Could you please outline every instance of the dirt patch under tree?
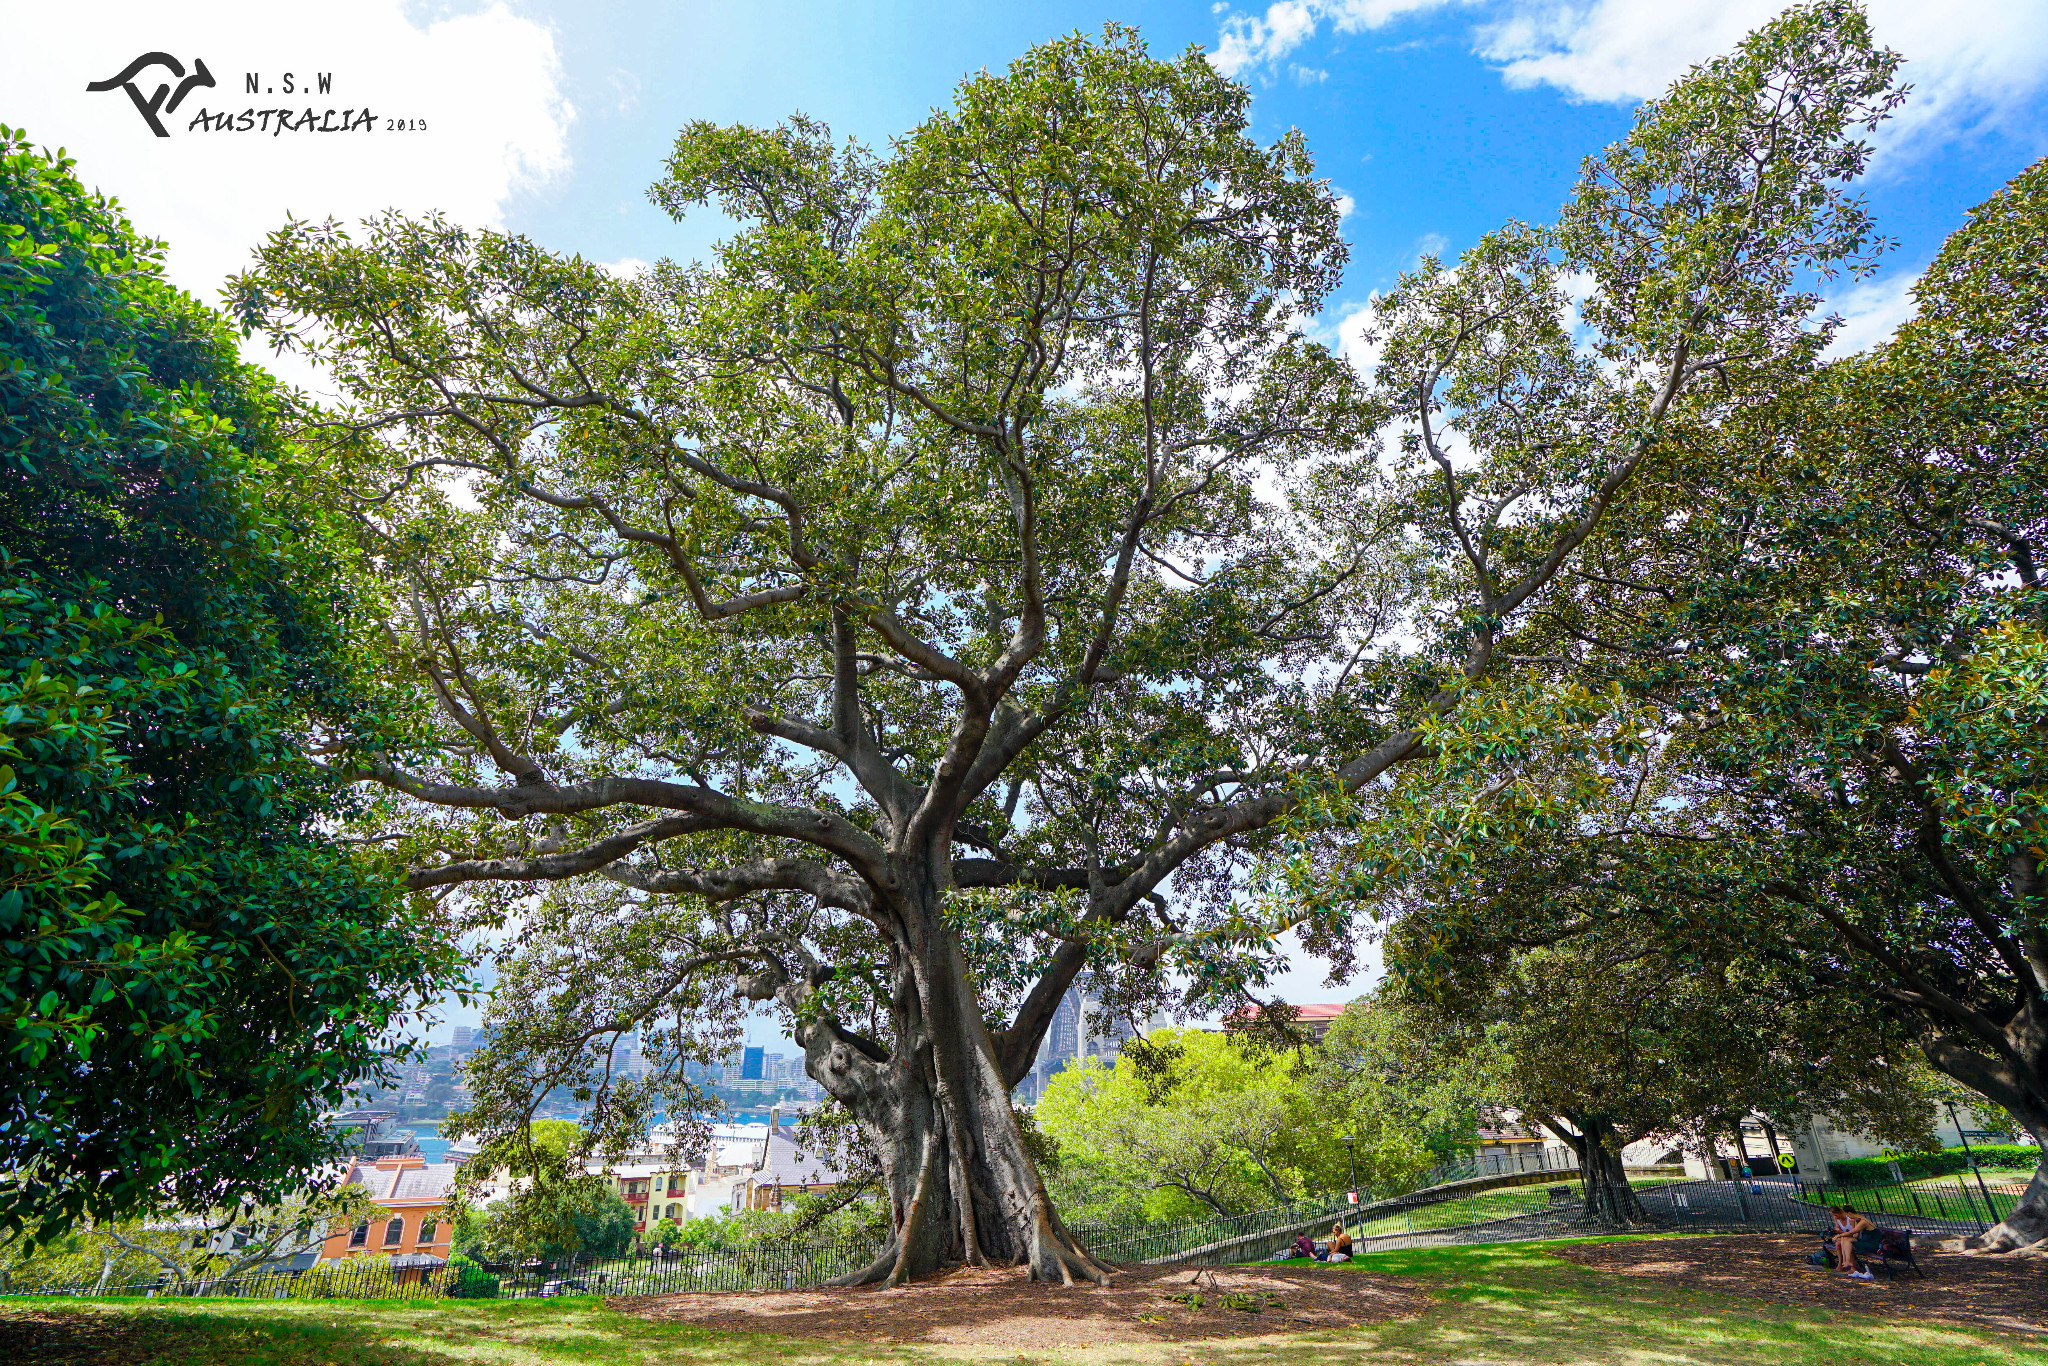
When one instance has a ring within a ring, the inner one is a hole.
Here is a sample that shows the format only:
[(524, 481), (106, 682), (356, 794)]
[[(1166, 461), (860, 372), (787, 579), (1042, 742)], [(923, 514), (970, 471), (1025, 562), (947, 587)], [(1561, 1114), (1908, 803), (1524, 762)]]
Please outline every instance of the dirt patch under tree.
[(1896, 1319), (1943, 1320), (2012, 1331), (2048, 1334), (2048, 1281), (2038, 1261), (1944, 1253), (1916, 1239), (1915, 1255), (1928, 1277), (1924, 1280), (1895, 1263), (1892, 1277), (1879, 1272), (1868, 1282), (1806, 1263), (1804, 1258), (1819, 1247), (1819, 1235), (1744, 1235), (1677, 1238), (1565, 1246), (1547, 1249), (1551, 1254), (1600, 1271), (1655, 1279), (1666, 1283), (1781, 1304), (1866, 1312)]
[(1109, 1286), (1050, 1287), (1029, 1282), (1023, 1269), (958, 1269), (894, 1291), (871, 1287), (773, 1292), (709, 1292), (612, 1299), (610, 1307), (651, 1319), (736, 1331), (765, 1332), (817, 1339), (1043, 1348), (1247, 1337), (1354, 1326), (1421, 1314), (1433, 1302), (1420, 1286), (1399, 1278), (1340, 1268), (1242, 1268), (1132, 1267), (1119, 1270)]

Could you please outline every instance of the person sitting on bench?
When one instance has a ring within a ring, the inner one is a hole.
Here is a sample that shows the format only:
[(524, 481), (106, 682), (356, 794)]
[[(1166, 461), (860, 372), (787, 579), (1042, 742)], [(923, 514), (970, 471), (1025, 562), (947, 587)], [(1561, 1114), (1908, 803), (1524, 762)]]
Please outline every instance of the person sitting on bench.
[(1868, 1255), (1879, 1250), (1882, 1241), (1874, 1224), (1845, 1200), (1840, 1208), (1831, 1212), (1832, 1236), (1837, 1254), (1837, 1268), (1857, 1279), (1868, 1280), (1873, 1277), (1867, 1269), (1858, 1269), (1857, 1254)]

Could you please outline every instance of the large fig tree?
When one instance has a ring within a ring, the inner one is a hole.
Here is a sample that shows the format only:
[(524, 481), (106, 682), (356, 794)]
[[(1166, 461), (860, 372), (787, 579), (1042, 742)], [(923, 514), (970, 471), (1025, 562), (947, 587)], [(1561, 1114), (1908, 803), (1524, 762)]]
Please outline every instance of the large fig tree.
[[(653, 197), (677, 216), (713, 204), (733, 225), (710, 259), (620, 275), (519, 239), (425, 219), (284, 227), (238, 287), (247, 323), (327, 364), (346, 401), (309, 419), (329, 454), (325, 489), (358, 516), (363, 572), (388, 618), (381, 667), (416, 719), (409, 748), (330, 737), (329, 762), (384, 792), (375, 838), (410, 865), (412, 886), (513, 931), (471, 1127), (511, 1133), (550, 1086), (588, 1097), (593, 1131), (618, 1137), (689, 1100), (680, 1062), (723, 1046), (747, 1001), (775, 1003), (818, 1082), (853, 1114), (877, 1153), (895, 1236), (865, 1278), (899, 1280), (955, 1259), (1023, 1263), (1050, 1282), (1106, 1275), (1051, 1208), (1010, 1104), (1060, 998), (1085, 969), (1122, 1005), (1241, 1003), (1276, 951), (1234, 895), (1248, 861), (1317, 790), (1359, 788), (1425, 751), (1418, 727), (1498, 666), (1500, 632), (1533, 607), (1679, 422), (1708, 422), (1804, 369), (1820, 342), (1796, 280), (1862, 260), (1869, 225), (1841, 187), (1862, 165), (1849, 131), (1889, 107), (1892, 58), (1871, 50), (1855, 9), (1798, 10), (1645, 110), (1629, 139), (1590, 162), (1559, 231), (1512, 227), (1406, 284), (1382, 314), (1386, 363), (1374, 385), (1306, 334), (1345, 263), (1338, 203), (1294, 133), (1264, 147), (1248, 137), (1248, 94), (1193, 54), (1159, 61), (1126, 29), (1052, 42), (984, 75), (879, 156), (799, 116), (777, 129), (687, 127)], [(613, 1043), (640, 1022), (657, 1079), (614, 1078)], [(1336, 921), (1306, 926), (1311, 947), (1346, 957)], [(1374, 434), (1405, 413), (1415, 441), (1381, 448)], [(1568, 281), (1583, 282), (1582, 333), (1567, 330)]]

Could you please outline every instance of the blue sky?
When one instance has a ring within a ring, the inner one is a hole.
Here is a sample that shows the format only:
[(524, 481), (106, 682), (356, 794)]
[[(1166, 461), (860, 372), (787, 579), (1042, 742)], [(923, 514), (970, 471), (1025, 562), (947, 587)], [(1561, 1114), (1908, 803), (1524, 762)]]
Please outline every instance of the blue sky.
[[(676, 128), (689, 119), (770, 124), (799, 109), (875, 145), (917, 123), (970, 70), (1003, 65), (1031, 43), (1110, 20), (1136, 25), (1159, 52), (1200, 46), (1254, 88), (1255, 133), (1263, 139), (1301, 127), (1324, 174), (1357, 205), (1346, 223), (1354, 259), (1329, 316), (1333, 324), (1430, 248), (1457, 250), (1508, 218), (1548, 219), (1569, 189), (1582, 158), (1625, 131), (1638, 93), (1659, 89), (1689, 61), (1719, 48), (1714, 32), (1741, 33), (1740, 3), (1693, 16), (1686, 4), (1585, 6), (1627, 37), (1633, 11), (1669, 11), (1676, 35), (1654, 24), (1631, 48), (1587, 19), (1588, 33), (1516, 39), (1510, 22), (1537, 23), (1542, 5), (1406, 4), (1398, 0), (1375, 7), (1293, 3), (1248, 12), (1202, 4), (1063, 4), (1032, 7), (892, 3), (647, 7), (534, 6), (521, 10), (554, 28), (562, 63), (562, 89), (577, 113), (568, 133), (570, 170), (508, 204), (506, 223), (543, 241), (607, 259), (697, 255), (717, 231), (716, 221), (676, 226), (643, 198)], [(1884, 230), (1901, 244), (1875, 284), (1841, 303), (1880, 330), (1897, 320), (1903, 288), (1968, 209), (2048, 147), (2046, 6), (1939, 6), (1956, 26), (1980, 31), (1974, 47), (1929, 29), (1910, 6), (1876, 6), (1879, 35), (1907, 52), (1909, 77), (1926, 92), (1883, 145), (1869, 191)], [(2003, 33), (2017, 44), (1994, 59), (1984, 51)]]
[[(1454, 253), (1503, 220), (1550, 218), (1586, 156), (1625, 131), (1634, 105), (1781, 8), (1770, 0), (1285, 0), (1261, 6), (1199, 3), (1063, 3), (1037, 6), (899, 3), (584, 3), (357, 0), (345, 6), (109, 0), (87, 7), (0, 0), (0, 121), (73, 152), (86, 179), (123, 199), (140, 227), (167, 240), (172, 278), (206, 298), (283, 216), (355, 218), (390, 207), (506, 227), (604, 262), (697, 256), (719, 229), (713, 217), (677, 226), (644, 199), (678, 127), (693, 119), (769, 124), (800, 110), (877, 146), (918, 122), (969, 71), (1004, 65), (1032, 43), (1112, 21), (1135, 25), (1161, 53), (1197, 47), (1252, 88), (1255, 134), (1265, 140), (1299, 126), (1324, 173), (1350, 200), (1351, 269), (1322, 322), (1341, 346), (1364, 302), (1428, 249)], [(1882, 339), (1911, 306), (1905, 290), (1970, 207), (2048, 149), (2048, 0), (1870, 0), (1878, 37), (1903, 51), (1917, 95), (1884, 135), (1867, 189), (1883, 230), (1901, 244), (1873, 282), (1837, 293), (1851, 348)], [(197, 96), (240, 108), (242, 72), (332, 71), (335, 102), (425, 119), (426, 129), (345, 141), (151, 135), (122, 95), (84, 90), (150, 49), (206, 60), (221, 86)], [(1330, 998), (1307, 964), (1280, 985), (1296, 1001)]]
[[(511, 203), (505, 222), (545, 243), (608, 259), (697, 255), (716, 234), (717, 220), (676, 225), (643, 197), (676, 129), (689, 119), (770, 124), (798, 109), (877, 146), (921, 120), (968, 71), (1005, 64), (1031, 43), (1112, 20), (1138, 26), (1156, 51), (1218, 50), (1234, 14), (1199, 4), (1061, 4), (1033, 8), (902, 3), (781, 3), (741, 7), (678, 7), (651, 21), (635, 6), (591, 16), (580, 7), (536, 7), (558, 31), (566, 96), (575, 107), (569, 174)], [(1456, 251), (1508, 218), (1549, 219), (1570, 189), (1582, 158), (1627, 131), (1634, 98), (1596, 98), (1561, 74), (1559, 81), (1509, 80), (1504, 59), (1481, 52), (1475, 8), (1456, 6), (1398, 15), (1379, 27), (1341, 30), (1333, 19), (1271, 59), (1246, 61), (1235, 73), (1254, 88), (1254, 134), (1267, 140), (1294, 126), (1304, 130), (1322, 172), (1356, 204), (1345, 223), (1354, 252), (1345, 283), (1326, 314), (1332, 329), (1426, 250)], [(1886, 146), (1869, 189), (1883, 229), (1902, 244), (1875, 283), (1840, 301), (1866, 338), (1890, 329), (1902, 312), (1904, 288), (1971, 206), (2048, 148), (2048, 96), (2039, 85), (2015, 98), (2002, 91)], [(1358, 989), (1325, 990), (1320, 967), (1304, 962), (1278, 985), (1296, 1001), (1349, 997)]]
[[(610, 257), (695, 253), (705, 239), (670, 222), (642, 197), (678, 125), (689, 119), (772, 124), (796, 109), (827, 120), (837, 130), (876, 144), (916, 124), (971, 70), (1004, 65), (1029, 45), (1077, 28), (1094, 32), (1108, 19), (1137, 25), (1157, 52), (1217, 45), (1218, 21), (1206, 6), (1066, 4), (1029, 10), (906, 4), (782, 4), (748, 8), (745, 18), (675, 18), (647, 29), (620, 13), (564, 34), (566, 88), (578, 111), (571, 175), (515, 206), (507, 222), (540, 238)], [(1546, 217), (1560, 200), (1584, 151), (1598, 147), (1627, 125), (1627, 107), (1572, 102), (1546, 90), (1514, 91), (1456, 43), (1456, 25), (1426, 18), (1390, 33), (1343, 35), (1315, 54), (1327, 78), (1305, 82), (1286, 72), (1252, 72), (1256, 134), (1266, 140), (1296, 125), (1308, 135), (1322, 171), (1359, 205), (1349, 221), (1356, 253), (1350, 281), (1354, 294), (1388, 282), (1433, 235), (1464, 243), (1508, 216)]]

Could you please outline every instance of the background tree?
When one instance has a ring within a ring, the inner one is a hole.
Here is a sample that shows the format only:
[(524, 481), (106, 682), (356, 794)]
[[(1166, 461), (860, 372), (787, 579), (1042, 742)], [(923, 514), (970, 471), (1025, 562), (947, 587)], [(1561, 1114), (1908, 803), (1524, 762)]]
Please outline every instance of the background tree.
[(579, 1184), (553, 1185), (522, 1191), (522, 1199), (498, 1199), (479, 1208), (465, 1208), (455, 1221), (452, 1247), (464, 1257), (495, 1262), (517, 1262), (535, 1258), (550, 1263), (567, 1263), (576, 1257), (605, 1258), (623, 1256), (634, 1243), (636, 1218), (633, 1207), (608, 1186)]
[[(1870, 226), (1843, 188), (1865, 155), (1847, 132), (1891, 107), (1894, 57), (1874, 50), (1853, 6), (1799, 8), (1645, 109), (1629, 138), (1590, 163), (1559, 230), (1495, 233), (1451, 270), (1433, 262), (1381, 310), (1386, 358), (1374, 392), (1301, 330), (1342, 268), (1337, 205), (1293, 134), (1262, 148), (1247, 138), (1247, 94), (1193, 53), (1159, 62), (1125, 29), (1047, 44), (961, 89), (882, 159), (801, 118), (774, 130), (686, 128), (654, 197), (677, 215), (714, 201), (736, 228), (709, 261), (619, 281), (586, 261), (433, 220), (286, 226), (238, 288), (244, 319), (329, 365), (349, 402), (314, 425), (328, 455), (319, 488), (356, 518), (362, 573), (377, 578), (387, 692), (412, 723), (404, 740), (357, 739), (335, 765), (382, 793), (373, 834), (413, 864), (410, 881), (485, 919), (542, 890), (465, 1125), (511, 1134), (553, 1084), (589, 1095), (598, 1146), (619, 1151), (655, 1107), (684, 1112), (680, 1058), (713, 1053), (747, 999), (776, 1002), (818, 1082), (859, 1117), (881, 1159), (895, 1238), (866, 1278), (898, 1280), (952, 1258), (1027, 1262), (1040, 1280), (1106, 1274), (1062, 1229), (1009, 1105), (1061, 997), (1091, 964), (1117, 1005), (1241, 1006), (1278, 950), (1236, 902), (1239, 875), (1314, 788), (1355, 791), (1427, 752), (1421, 727), (1499, 666), (1502, 630), (1537, 602), (1680, 421), (1705, 421), (1802, 371), (1825, 340), (1794, 277), (1863, 264)], [(645, 1020), (664, 1071), (649, 1088), (610, 1077), (612, 1047)], [(1392, 409), (1421, 425), (1390, 463), (1428, 476), (1390, 480), (1365, 438)], [(1566, 275), (1587, 281), (1587, 351), (1561, 328)], [(1334, 916), (1309, 935), (1345, 969), (1348, 938)]]
[(1076, 1194), (1095, 1193), (1105, 1186), (1160, 1193), (1144, 1203), (1149, 1216), (1225, 1214), (1282, 1203), (1328, 1188), (1327, 1126), (1317, 1124), (1304, 1083), (1309, 1065), (1299, 1054), (1212, 1031), (1162, 1029), (1126, 1048), (1114, 1069), (1091, 1059), (1056, 1076), (1033, 1111), (1035, 1121), (1058, 1143), (1063, 1178), (1055, 1190), (1072, 1181)]
[[(1524, 687), (1501, 690), (1435, 737), (1452, 780), (1423, 791), (1401, 817), (1436, 831), (1424, 880), (1448, 899), (1426, 908), (1438, 954), (1456, 954), (1470, 905), (1519, 904), (1532, 940), (1634, 917), (1668, 937), (1756, 945), (1869, 1030), (1905, 1029), (1935, 1067), (2048, 1140), (2048, 923), (2038, 898), (2043, 839), (2044, 598), (2035, 559), (2048, 522), (2041, 380), (2048, 375), (2048, 277), (2033, 246), (2048, 232), (2048, 165), (2036, 164), (1970, 216), (1917, 285), (1918, 311), (1891, 343), (1838, 363), (1741, 419), (1687, 434), (1693, 457), (1645, 482), (1637, 500), (1605, 526), (1576, 574), (1515, 643), (1536, 662)], [(1986, 1245), (2026, 1248), (2048, 1237), (2048, 1165)], [(1369, 858), (1386, 863), (1399, 840), (1373, 838)], [(1579, 681), (1605, 672), (1612, 690), (1592, 693)]]
[(243, 1204), (225, 1209), (185, 1211), (185, 1218), (74, 1225), (15, 1236), (5, 1245), (4, 1282), (14, 1291), (86, 1286), (100, 1294), (110, 1286), (162, 1281), (175, 1293), (202, 1293), (216, 1283), (236, 1276), (256, 1274), (292, 1259), (339, 1229), (388, 1216), (359, 1184), (327, 1190), (303, 1189), (272, 1205)]
[(174, 1203), (190, 1210), (276, 1200), (335, 1152), (316, 1117), (383, 1066), (384, 1033), (463, 980), (450, 938), (404, 898), (395, 878), (328, 834), (352, 802), (305, 757), (331, 725), (373, 731), (378, 708), (353, 689), (339, 613), (346, 595), (317, 526), (281, 510), (276, 466), (292, 457), (276, 426), (271, 381), (238, 361), (233, 337), (216, 315), (163, 283), (158, 244), (139, 238), (111, 202), (85, 192), (67, 161), (32, 150), (23, 134), (0, 127), (0, 1053), (0, 1227), (56, 1233), (81, 1217), (107, 1224)]
[(1424, 911), (1401, 919), (1388, 939), (1388, 963), (1396, 982), (1386, 990), (1426, 1024), (1438, 1055), (1482, 1050), (1498, 1097), (1519, 1109), (1525, 1122), (1547, 1128), (1577, 1154), (1584, 1179), (1584, 1218), (1623, 1225), (1645, 1219), (1623, 1167), (1623, 1149), (1650, 1136), (1687, 1136), (1711, 1167), (1722, 1138), (1739, 1140), (1742, 1121), (1758, 1113), (1788, 1130), (1819, 1114), (1844, 1129), (1910, 1147), (1932, 1146), (1933, 1090), (1924, 1068), (1915, 1066), (1904, 1031), (1866, 1014), (1740, 936), (1658, 934), (1630, 918), (1600, 924), (1603, 896), (1579, 883), (1555, 889), (1550, 903), (1536, 903), (1526, 878), (1516, 878), (1513, 892), (1497, 902), (1462, 909), (1454, 941), (1444, 939), (1444, 919)]
[[(455, 1224), (454, 1245), (468, 1255), (504, 1260), (537, 1257), (559, 1262), (580, 1253), (596, 1256), (617, 1256), (632, 1241), (634, 1222), (631, 1210), (604, 1175), (590, 1170), (584, 1159), (589, 1139), (581, 1125), (565, 1120), (536, 1120), (482, 1145), (458, 1173), (442, 1211)], [(478, 1209), (477, 1192), (501, 1183), (509, 1187), (509, 1193)]]
[(1457, 1039), (1457, 1047), (1446, 1047), (1445, 1032), (1434, 1018), (1437, 1007), (1401, 990), (1385, 987), (1349, 1004), (1322, 1039), (1305, 1082), (1321, 1146), (1343, 1162), (1338, 1184), (1348, 1186), (1351, 1154), (1355, 1150), (1360, 1185), (1383, 1194), (1405, 1191), (1430, 1168), (1473, 1151), (1482, 1110), (1501, 1103), (1499, 1073), (1503, 1060), (1483, 1035)]

